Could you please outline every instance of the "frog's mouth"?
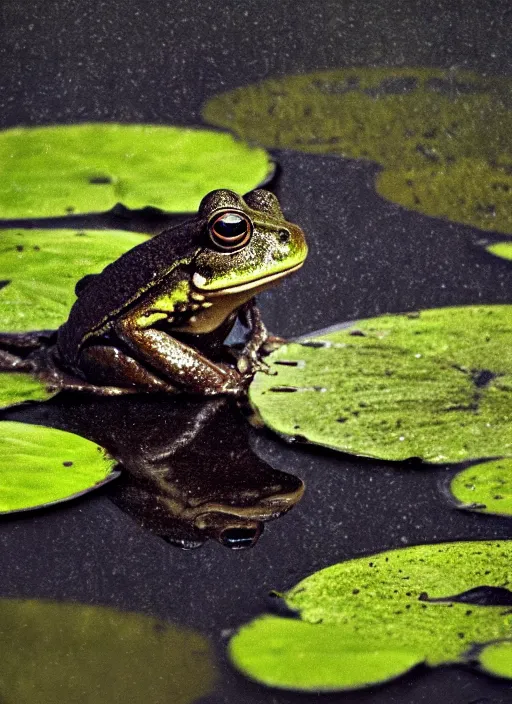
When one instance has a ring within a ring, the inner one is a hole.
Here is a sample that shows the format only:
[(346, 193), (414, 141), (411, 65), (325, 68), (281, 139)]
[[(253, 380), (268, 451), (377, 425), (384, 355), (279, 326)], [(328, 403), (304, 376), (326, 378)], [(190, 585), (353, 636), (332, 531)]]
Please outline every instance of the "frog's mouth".
[(197, 272), (193, 275), (192, 282), (194, 286), (197, 290), (208, 294), (209, 297), (222, 296), (228, 294), (235, 294), (261, 287), (264, 288), (270, 283), (290, 274), (296, 271), (302, 267), (305, 262), (302, 262), (292, 267), (267, 276), (254, 279), (244, 283), (231, 286), (227, 286), (217, 289), (210, 289), (204, 284), (207, 284), (207, 279)]

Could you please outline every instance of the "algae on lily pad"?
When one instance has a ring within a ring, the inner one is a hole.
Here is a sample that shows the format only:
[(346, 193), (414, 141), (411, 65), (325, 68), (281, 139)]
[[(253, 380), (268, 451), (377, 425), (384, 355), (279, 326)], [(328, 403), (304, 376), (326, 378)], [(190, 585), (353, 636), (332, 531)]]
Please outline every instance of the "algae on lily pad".
[(116, 462), (106, 456), (102, 448), (90, 441), (77, 435), (56, 429), (12, 421), (0, 421), (0, 513), (7, 513), (31, 509), (65, 501), (88, 492), (119, 476), (119, 471), (113, 471)]
[(29, 230), (10, 229), (0, 231), (0, 281), (9, 282), (0, 289), (0, 331), (5, 332), (23, 332), (40, 329), (55, 329), (66, 321), (71, 307), (76, 299), (75, 288), (77, 281), (87, 274), (97, 273), (128, 250), (146, 240), (148, 236), (120, 231)]
[(377, 180), (377, 190), (384, 197), (412, 209), (429, 215), (442, 216), (484, 229), (512, 233), (511, 177), (512, 153), (510, 138), (512, 130), (511, 79), (478, 75), (472, 72), (430, 68), (360, 67), (338, 69), (266, 80), (254, 85), (242, 87), (210, 99), (203, 110), (203, 116), (210, 123), (230, 129), (244, 139), (256, 141), (268, 147), (294, 149), (307, 152), (371, 160), (384, 168)]
[(512, 241), (504, 241), (502, 242), (494, 243), (486, 246), (486, 250), (491, 254), (498, 257), (508, 260), (512, 260)]
[(191, 704), (212, 691), (216, 678), (212, 652), (207, 639), (194, 631), (145, 615), (120, 611), (108, 607), (34, 600), (0, 599), (0, 644), (2, 652), (0, 667), (0, 700), (6, 704), (61, 704), (68, 701), (77, 704), (124, 704), (143, 702), (147, 704)]
[(458, 462), (474, 458), (512, 455), (512, 306), (497, 305), (436, 309), (364, 320), (299, 342), (286, 344), (266, 358), (271, 374), (258, 372), (249, 389), (250, 401), (268, 427), (291, 440), (307, 441), (357, 455), (396, 460), (418, 457), (433, 463)]
[(450, 485), (450, 490), (452, 494), (459, 503), (459, 507), (468, 510), (484, 513), (512, 516), (512, 459), (503, 459), (474, 465), (456, 474)]
[(0, 185), (0, 218), (57, 216), (65, 214), (106, 211), (118, 203), (133, 209), (150, 206), (167, 211), (195, 211), (205, 193), (216, 188), (228, 188), (241, 192), (251, 190), (266, 178), (270, 170), (270, 161), (265, 151), (236, 140), (230, 135), (210, 130), (148, 125), (96, 124), (64, 125), (33, 128), (15, 128), (0, 132), (0, 161), (2, 165), (2, 181)]
[(14, 405), (29, 401), (44, 401), (54, 395), (57, 391), (49, 391), (41, 381), (27, 374), (15, 372), (0, 372), (0, 408)]
[(229, 653), (234, 665), (253, 679), (271, 686), (302, 690), (335, 690), (366, 686), (398, 676), (421, 662), (434, 666), (453, 663), (472, 663), (474, 647), (512, 638), (512, 622), (509, 617), (512, 600), (512, 541), (478, 541), (415, 546), (346, 561), (322, 570), (306, 578), (282, 596), (287, 606), (299, 614), (300, 620), (266, 615), (241, 628), (230, 642)]

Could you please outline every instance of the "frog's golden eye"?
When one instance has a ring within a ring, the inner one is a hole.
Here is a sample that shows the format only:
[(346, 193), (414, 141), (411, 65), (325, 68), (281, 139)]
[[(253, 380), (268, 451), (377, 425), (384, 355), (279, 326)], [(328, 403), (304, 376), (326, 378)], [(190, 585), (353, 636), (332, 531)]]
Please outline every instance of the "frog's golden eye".
[(234, 210), (227, 210), (220, 213), (216, 213), (210, 221), (208, 228), (210, 238), (217, 248), (226, 251), (230, 251), (242, 248), (248, 243), (251, 237), (253, 229), (251, 221), (244, 213)]

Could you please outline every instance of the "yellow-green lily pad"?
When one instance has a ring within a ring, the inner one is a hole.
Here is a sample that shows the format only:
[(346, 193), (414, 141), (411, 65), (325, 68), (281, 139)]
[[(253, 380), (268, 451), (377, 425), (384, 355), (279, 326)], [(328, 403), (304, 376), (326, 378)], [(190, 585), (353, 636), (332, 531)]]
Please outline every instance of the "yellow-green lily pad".
[(330, 691), (354, 689), (381, 683), (401, 675), (423, 661), (423, 655), (405, 646), (395, 646), (348, 635), (336, 626), (327, 625), (320, 627), (299, 620), (267, 615), (259, 618), (243, 627), (229, 643), (229, 656), (237, 668), (253, 679), (273, 687), (306, 691)]
[(77, 281), (87, 274), (97, 273), (128, 250), (146, 240), (148, 236), (120, 231), (27, 230), (17, 229), (0, 230), (0, 280), (9, 282), (0, 289), (0, 331), (5, 332), (22, 332), (40, 329), (55, 329), (66, 321), (71, 307), (76, 299), (75, 288)]
[(463, 509), (484, 513), (512, 516), (512, 459), (503, 459), (474, 465), (458, 473), (451, 482), (450, 491)]
[(249, 389), (250, 401), (267, 426), (288, 439), (312, 442), (345, 452), (390, 460), (418, 457), (433, 463), (459, 462), (468, 459), (512, 454), (512, 306), (474, 306), (426, 310), (413, 314), (393, 315), (360, 321), (338, 330), (303, 341), (284, 345), (266, 359), (270, 366), (270, 373), (258, 373)]
[(29, 401), (42, 401), (46, 400), (55, 394), (55, 391), (49, 391), (44, 384), (37, 379), (27, 374), (12, 372), (0, 372), (0, 408), (14, 405)]
[(512, 637), (512, 622), (510, 618), (512, 541), (478, 541), (415, 546), (346, 561), (319, 571), (303, 580), (282, 596), (287, 606), (298, 614), (300, 620), (266, 615), (241, 628), (230, 642), (229, 655), (236, 667), (255, 680), (270, 686), (301, 690), (336, 690), (367, 686), (398, 676), (421, 662), (434, 666), (453, 663), (472, 663), (474, 648)]
[(212, 691), (217, 676), (210, 646), (205, 637), (191, 630), (144, 615), (120, 611), (107, 607), (33, 600), (0, 599), (0, 641), (2, 652), (0, 667), (0, 698), (6, 704), (61, 704), (66, 701), (81, 704), (122, 704), (143, 702), (147, 704), (191, 704)]
[(100, 486), (120, 475), (118, 471), (113, 471), (115, 460), (108, 458), (103, 449), (91, 441), (74, 434), (51, 428), (11, 421), (1, 421), (0, 426), (0, 513), (8, 513), (26, 510), (61, 502), (74, 498)]
[(488, 645), (482, 651), (479, 656), (479, 661), (482, 668), (489, 673), (506, 678), (512, 678), (512, 641), (503, 641)]
[(150, 206), (167, 211), (194, 211), (205, 194), (212, 189), (225, 187), (241, 192), (249, 191), (265, 179), (271, 169), (269, 159), (265, 151), (236, 140), (230, 135), (210, 130), (163, 126), (107, 124), (100, 123), (11, 129), (0, 132), (0, 161), (2, 165), (2, 181), (0, 185), (0, 218), (57, 216), (73, 213), (99, 212), (108, 210), (118, 203), (133, 209)]
[(508, 260), (512, 260), (512, 242), (508, 241), (503, 241), (505, 242), (500, 242), (491, 244), (486, 246), (486, 250), (490, 253), (501, 258)]
[(510, 134), (512, 130), (512, 112), (510, 105), (511, 79), (477, 75), (471, 72), (429, 68), (380, 68), (361, 67), (337, 69), (267, 80), (251, 86), (245, 86), (210, 99), (202, 113), (208, 122), (230, 129), (242, 138), (255, 141), (272, 148), (288, 148), (312, 153), (329, 154), (374, 161), (384, 168), (377, 180), (377, 190), (386, 198), (428, 215), (442, 216), (484, 229), (512, 233), (512, 191)]

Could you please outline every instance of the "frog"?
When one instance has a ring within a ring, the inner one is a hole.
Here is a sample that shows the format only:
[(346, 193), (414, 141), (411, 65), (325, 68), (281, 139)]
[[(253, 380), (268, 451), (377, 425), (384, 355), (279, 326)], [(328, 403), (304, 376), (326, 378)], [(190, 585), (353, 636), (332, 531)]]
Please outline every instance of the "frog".
[[(262, 363), (262, 351), (270, 338), (255, 302), (255, 296), (296, 271), (304, 264), (308, 249), (304, 233), (301, 228), (285, 219), (277, 197), (266, 189), (256, 189), (242, 196), (228, 189), (217, 189), (204, 196), (195, 216), (159, 234), (128, 251), (98, 274), (90, 274), (79, 281), (75, 289), (77, 297), (66, 322), (59, 328), (46, 356), (44, 375), (48, 383), (71, 390), (85, 390), (102, 395), (145, 392), (186, 393), (205, 396), (221, 394), (240, 395)], [(237, 319), (249, 330), (244, 346), (240, 351), (226, 346), (225, 342)]]

